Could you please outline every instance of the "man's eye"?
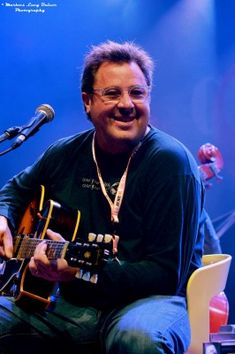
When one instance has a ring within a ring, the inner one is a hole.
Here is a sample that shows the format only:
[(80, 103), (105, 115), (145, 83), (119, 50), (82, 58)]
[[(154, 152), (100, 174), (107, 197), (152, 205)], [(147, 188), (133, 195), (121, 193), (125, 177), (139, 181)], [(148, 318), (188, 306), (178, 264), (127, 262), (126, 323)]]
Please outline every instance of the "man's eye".
[(120, 91), (112, 89), (113, 90), (109, 90), (105, 91), (103, 95), (108, 98), (115, 98), (120, 97)]
[(145, 91), (143, 89), (137, 88), (135, 88), (130, 91), (130, 95), (133, 97), (141, 97), (145, 96)]

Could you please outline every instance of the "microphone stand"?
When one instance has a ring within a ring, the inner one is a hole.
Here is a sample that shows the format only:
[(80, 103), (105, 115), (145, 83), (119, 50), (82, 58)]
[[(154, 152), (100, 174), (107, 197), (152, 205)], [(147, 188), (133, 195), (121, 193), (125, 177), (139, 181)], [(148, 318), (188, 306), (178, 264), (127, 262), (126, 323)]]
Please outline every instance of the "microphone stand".
[(235, 224), (235, 210), (233, 210), (217, 218), (212, 221), (213, 223), (214, 224), (221, 221), (222, 219), (222, 223), (216, 228), (216, 233), (218, 238), (220, 239), (225, 233), (228, 229), (230, 229), (233, 224)]
[[(21, 130), (22, 132), (23, 127), (18, 126), (14, 126), (9, 128), (1, 135), (0, 136), (0, 143), (6, 141), (4, 140), (9, 140), (15, 137), (20, 134)], [(11, 146), (5, 150), (0, 152), (0, 156), (2, 156), (16, 148), (18, 146)]]

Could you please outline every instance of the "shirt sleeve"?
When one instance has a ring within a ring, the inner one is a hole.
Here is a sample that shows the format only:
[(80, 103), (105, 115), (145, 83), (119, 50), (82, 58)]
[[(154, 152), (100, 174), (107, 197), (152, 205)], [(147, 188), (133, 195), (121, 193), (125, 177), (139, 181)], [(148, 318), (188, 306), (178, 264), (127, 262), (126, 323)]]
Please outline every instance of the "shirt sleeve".
[(0, 215), (4, 216), (8, 219), (12, 232), (16, 231), (17, 227), (21, 220), (25, 211), (32, 199), (36, 198), (40, 190), (40, 185), (49, 184), (54, 175), (56, 172), (56, 166), (58, 166), (59, 156), (59, 151), (56, 145), (51, 145), (32, 165), (27, 167), (12, 178), (4, 185), (0, 191)]

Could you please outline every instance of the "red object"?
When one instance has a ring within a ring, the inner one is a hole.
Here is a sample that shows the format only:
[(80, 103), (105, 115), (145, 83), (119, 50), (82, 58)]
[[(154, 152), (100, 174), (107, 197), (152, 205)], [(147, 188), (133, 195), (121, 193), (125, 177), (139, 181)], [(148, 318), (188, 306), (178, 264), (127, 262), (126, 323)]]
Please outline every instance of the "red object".
[[(223, 179), (222, 178), (219, 174), (219, 173), (223, 167), (224, 164), (222, 155), (218, 148), (212, 144), (208, 143), (201, 145), (198, 151), (198, 158), (201, 163), (198, 167), (200, 171), (203, 181), (206, 182), (212, 178), (215, 177), (219, 180)], [(210, 183), (205, 183), (206, 187), (210, 187)]]
[(206, 144), (201, 145), (198, 151), (198, 157), (199, 161), (203, 164), (214, 162), (219, 170), (221, 170), (223, 167), (223, 158), (221, 153), (219, 149), (214, 145), (210, 143), (206, 143)]
[(210, 333), (215, 333), (219, 332), (220, 326), (225, 325), (228, 323), (229, 309), (229, 305), (228, 300), (224, 292), (222, 292), (217, 295), (213, 297), (212, 298), (209, 305), (210, 328)]

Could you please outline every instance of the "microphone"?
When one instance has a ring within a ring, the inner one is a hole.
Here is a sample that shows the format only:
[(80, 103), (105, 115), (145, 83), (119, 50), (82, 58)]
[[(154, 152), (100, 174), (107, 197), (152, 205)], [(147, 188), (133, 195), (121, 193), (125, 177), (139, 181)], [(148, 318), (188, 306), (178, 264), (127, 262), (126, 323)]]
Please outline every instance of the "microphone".
[(35, 134), (43, 124), (50, 122), (54, 117), (55, 113), (53, 108), (48, 104), (43, 104), (36, 108), (35, 114), (27, 125), (23, 126), (21, 130), (20, 131), (20, 135), (17, 137), (12, 145), (12, 149), (13, 149), (19, 146), (27, 139), (31, 136)]

